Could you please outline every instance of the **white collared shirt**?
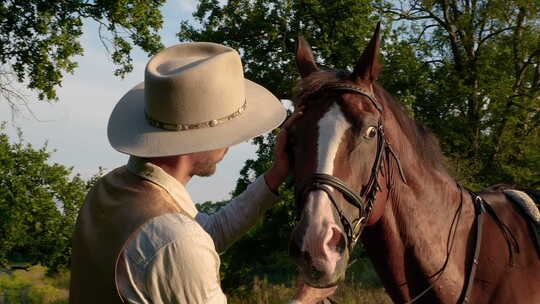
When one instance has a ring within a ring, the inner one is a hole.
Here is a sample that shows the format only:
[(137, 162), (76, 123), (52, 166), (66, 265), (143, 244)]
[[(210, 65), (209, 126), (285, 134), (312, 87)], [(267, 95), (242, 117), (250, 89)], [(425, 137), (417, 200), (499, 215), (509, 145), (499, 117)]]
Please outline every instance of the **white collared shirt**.
[(278, 201), (278, 197), (270, 191), (262, 176), (255, 181), (240, 195), (232, 200), (215, 214), (209, 215), (197, 212), (195, 205), (183, 185), (160, 168), (138, 157), (131, 157), (127, 166), (128, 170), (137, 175), (159, 185), (166, 190), (180, 207), (184, 211), (196, 221), (181, 213), (172, 213), (154, 218), (144, 225), (128, 242), (122, 255), (125, 263), (127, 277), (117, 282), (121, 292), (129, 303), (202, 303), (227, 303), (226, 298), (221, 289), (219, 275), (220, 259), (218, 253), (223, 251), (233, 242), (253, 226), (263, 213)]

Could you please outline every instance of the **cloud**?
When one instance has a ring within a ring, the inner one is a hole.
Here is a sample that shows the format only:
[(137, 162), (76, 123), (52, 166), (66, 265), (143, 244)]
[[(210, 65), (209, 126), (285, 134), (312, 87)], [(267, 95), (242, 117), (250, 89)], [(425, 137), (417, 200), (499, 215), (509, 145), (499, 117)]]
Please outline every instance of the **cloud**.
[[(187, 12), (192, 12), (196, 9), (197, 3), (200, 1), (194, 0), (177, 0), (176, 4), (177, 3), (182, 11)], [(172, 2), (176, 2), (174, 1), (169, 1)]]

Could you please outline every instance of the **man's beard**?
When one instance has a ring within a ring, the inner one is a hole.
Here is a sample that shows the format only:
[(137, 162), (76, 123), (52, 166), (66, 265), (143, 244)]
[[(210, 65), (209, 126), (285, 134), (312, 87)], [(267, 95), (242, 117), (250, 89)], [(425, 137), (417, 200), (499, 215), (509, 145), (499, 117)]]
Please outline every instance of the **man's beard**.
[(193, 174), (199, 176), (203, 177), (207, 177), (212, 175), (215, 173), (216, 169), (216, 163), (210, 162), (206, 161), (208, 162), (202, 162), (198, 164), (195, 166)]

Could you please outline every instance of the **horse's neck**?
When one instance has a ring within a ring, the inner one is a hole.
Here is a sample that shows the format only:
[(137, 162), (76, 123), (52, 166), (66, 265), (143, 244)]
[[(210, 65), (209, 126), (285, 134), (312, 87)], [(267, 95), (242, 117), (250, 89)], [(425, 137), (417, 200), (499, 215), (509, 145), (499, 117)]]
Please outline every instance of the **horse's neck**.
[[(404, 167), (407, 180), (407, 185), (397, 181), (390, 197), (384, 188), (378, 199), (384, 200), (389, 196), (383, 216), (373, 227), (366, 229), (364, 240), (367, 249), (388, 291), (395, 300), (402, 301), (413, 298), (434, 282), (446, 259), (448, 247), (448, 238), (454, 217), (463, 199), (463, 203), (461, 213), (453, 224), (457, 231), (449, 261), (441, 277), (434, 285), (433, 292), (427, 295), (434, 301), (445, 303), (447, 298), (458, 296), (463, 288), (467, 239), (473, 220), (474, 208), (466, 191), (462, 193), (452, 178), (445, 173), (410, 167)], [(402, 164), (416, 164), (413, 162), (406, 162)]]

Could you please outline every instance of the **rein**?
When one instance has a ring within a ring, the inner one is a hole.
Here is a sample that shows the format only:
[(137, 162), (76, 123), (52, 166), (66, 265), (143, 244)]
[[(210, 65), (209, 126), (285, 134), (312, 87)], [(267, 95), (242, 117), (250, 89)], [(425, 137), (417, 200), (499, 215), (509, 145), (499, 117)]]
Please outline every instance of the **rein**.
[[(482, 239), (484, 214), (488, 205), (481, 196), (469, 190), (467, 190), (471, 196), (475, 207), (476, 225), (476, 229), (474, 250), (472, 262), (469, 271), (469, 275), (465, 281), (466, 285), (465, 289), (460, 298), (464, 299), (460, 302), (463, 304), (468, 304), (470, 300), (470, 292), (471, 294), (478, 263), (478, 261)], [(437, 278), (425, 289), (412, 299), (404, 304), (411, 304), (416, 302), (422, 298), (425, 294), (431, 290), (442, 276), (448, 264), (451, 253), (453, 248), (456, 232), (460, 221), (463, 204), (463, 186), (458, 183), (457, 185), (461, 193), (460, 200), (460, 204), (452, 221), (448, 238), (447, 251), (447, 255), (443, 264), (440, 270), (430, 277), (437, 275)]]

